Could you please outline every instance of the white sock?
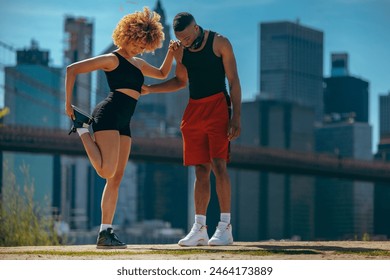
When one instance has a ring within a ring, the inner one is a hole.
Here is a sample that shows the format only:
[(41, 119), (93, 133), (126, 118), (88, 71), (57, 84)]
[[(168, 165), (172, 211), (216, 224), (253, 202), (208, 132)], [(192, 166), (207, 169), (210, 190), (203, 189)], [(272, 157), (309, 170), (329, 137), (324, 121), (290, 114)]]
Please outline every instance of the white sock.
[(204, 215), (195, 215), (195, 223), (201, 224), (201, 225), (205, 226), (206, 224), (206, 216)]
[(224, 223), (230, 224), (231, 214), (229, 213), (221, 213), (220, 216), (220, 221), (222, 222), (226, 222)]
[(110, 224), (101, 224), (100, 228), (100, 232), (102, 232), (104, 230), (109, 229), (107, 228), (112, 228), (112, 225)]
[(80, 137), (82, 134), (89, 133), (89, 132), (88, 128), (82, 127), (83, 128), (78, 128), (76, 129), (78, 134), (79, 134)]

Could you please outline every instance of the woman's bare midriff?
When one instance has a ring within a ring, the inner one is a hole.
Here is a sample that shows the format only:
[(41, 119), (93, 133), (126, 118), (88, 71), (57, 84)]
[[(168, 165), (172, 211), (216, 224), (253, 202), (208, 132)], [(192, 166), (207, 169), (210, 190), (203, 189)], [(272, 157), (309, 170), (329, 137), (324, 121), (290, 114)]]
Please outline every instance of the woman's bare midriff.
[(131, 97), (137, 100), (138, 100), (141, 94), (137, 91), (132, 89), (128, 89), (122, 88), (124, 89), (116, 89), (116, 91), (118, 91)]

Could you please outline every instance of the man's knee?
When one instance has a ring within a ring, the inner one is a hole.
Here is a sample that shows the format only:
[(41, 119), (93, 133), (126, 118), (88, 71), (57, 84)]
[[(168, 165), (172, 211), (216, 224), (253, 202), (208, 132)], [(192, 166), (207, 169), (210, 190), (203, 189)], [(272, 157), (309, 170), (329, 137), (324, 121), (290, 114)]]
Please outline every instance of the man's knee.
[(227, 174), (227, 165), (225, 160), (223, 159), (213, 159), (212, 163), (213, 171), (216, 176), (222, 176)]
[(195, 168), (196, 177), (198, 180), (202, 180), (209, 179), (211, 170), (211, 165), (209, 164), (202, 164), (200, 165), (196, 165)]

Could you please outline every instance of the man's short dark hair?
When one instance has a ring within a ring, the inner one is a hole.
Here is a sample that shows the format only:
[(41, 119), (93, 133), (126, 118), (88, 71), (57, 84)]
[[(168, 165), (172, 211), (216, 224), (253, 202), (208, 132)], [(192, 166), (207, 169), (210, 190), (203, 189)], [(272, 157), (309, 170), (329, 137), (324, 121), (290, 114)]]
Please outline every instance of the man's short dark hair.
[(173, 28), (175, 32), (179, 32), (184, 30), (187, 27), (193, 22), (196, 20), (194, 18), (190, 13), (186, 12), (181, 12), (176, 15), (173, 21)]

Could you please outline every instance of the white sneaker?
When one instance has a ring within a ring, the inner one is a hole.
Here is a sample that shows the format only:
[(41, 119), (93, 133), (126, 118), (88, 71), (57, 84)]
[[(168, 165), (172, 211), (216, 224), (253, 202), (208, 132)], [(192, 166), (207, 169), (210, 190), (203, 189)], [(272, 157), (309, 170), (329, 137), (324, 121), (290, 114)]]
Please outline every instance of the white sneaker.
[(197, 223), (194, 223), (192, 228), (188, 235), (184, 238), (179, 241), (177, 245), (184, 246), (204, 246), (208, 244), (209, 238), (207, 232), (207, 227)]
[(219, 222), (216, 231), (210, 240), (209, 239), (208, 245), (213, 246), (220, 246), (229, 245), (233, 244), (232, 227), (231, 224), (228, 224), (224, 222)]

